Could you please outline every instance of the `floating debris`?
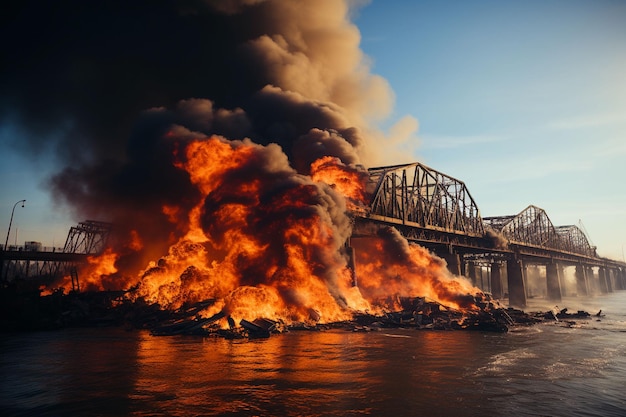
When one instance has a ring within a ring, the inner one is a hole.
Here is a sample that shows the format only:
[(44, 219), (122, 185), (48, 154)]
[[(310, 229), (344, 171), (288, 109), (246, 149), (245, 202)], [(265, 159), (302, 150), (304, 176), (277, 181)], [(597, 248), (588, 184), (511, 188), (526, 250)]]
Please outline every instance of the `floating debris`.
[[(335, 329), (357, 332), (368, 332), (392, 328), (403, 328), (419, 330), (462, 330), (492, 332), (507, 332), (511, 327), (532, 325), (543, 322), (556, 322), (569, 327), (576, 325), (576, 320), (588, 320), (593, 316), (584, 310), (569, 312), (567, 308), (530, 313), (517, 309), (503, 307), (489, 297), (468, 309), (455, 309), (424, 297), (407, 297), (398, 299), (399, 310), (375, 314), (364, 312), (355, 312), (350, 320), (322, 324), (319, 315), (310, 321), (286, 323), (265, 317), (253, 317), (241, 319), (237, 322), (222, 310), (207, 317), (206, 312), (215, 309), (216, 299), (209, 299), (185, 305), (175, 310), (163, 309), (159, 304), (149, 304), (140, 299), (130, 302), (122, 292), (64, 293), (60, 292), (42, 297), (36, 292), (25, 295), (8, 294), (4, 290), (4, 318), (1, 331), (23, 331), (75, 327), (123, 326), (129, 329), (147, 329), (155, 336), (193, 335), (234, 339), (259, 339), (290, 331), (319, 331)], [(598, 319), (605, 316), (601, 309), (594, 317)]]

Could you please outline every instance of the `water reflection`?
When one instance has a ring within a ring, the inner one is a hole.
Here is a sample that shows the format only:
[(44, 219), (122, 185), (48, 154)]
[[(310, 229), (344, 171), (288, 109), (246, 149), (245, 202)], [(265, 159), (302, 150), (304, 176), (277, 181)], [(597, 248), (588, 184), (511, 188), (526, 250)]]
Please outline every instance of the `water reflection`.
[[(355, 411), (354, 398), (366, 398), (365, 382), (371, 377), (367, 371), (366, 355), (357, 342), (365, 336), (343, 332), (288, 333), (268, 340), (237, 342), (218, 339), (168, 338), (155, 338), (145, 334), (141, 334), (139, 346), (139, 370), (134, 399), (150, 403), (157, 403), (173, 410), (193, 410), (217, 414), (244, 412), (270, 412), (274, 415), (297, 415), (309, 413), (312, 409)], [(167, 394), (173, 392), (175, 396), (164, 398)]]
[[(158, 403), (158, 409), (169, 413), (198, 411), (203, 414), (280, 415), (358, 415), (381, 409), (406, 415), (407, 409), (427, 407), (434, 415), (462, 406), (454, 397), (441, 396), (441, 386), (448, 384), (451, 396), (467, 383), (462, 377), (467, 355), (474, 355), (476, 338), (468, 333), (405, 332), (401, 331), (362, 334), (339, 331), (324, 332), (295, 332), (264, 340), (248, 342), (236, 342), (219, 339), (173, 338), (156, 338), (144, 333), (140, 336), (138, 357), (139, 370), (132, 400), (143, 403), (138, 409), (151, 413), (158, 411), (150, 406)], [(463, 401), (469, 401), (466, 394)]]
[(85, 410), (98, 410), (98, 415), (127, 415), (130, 411), (130, 402), (126, 396), (133, 388), (135, 381), (137, 338), (121, 330), (113, 329), (69, 329), (64, 331), (35, 333), (16, 336), (4, 335), (0, 339), (1, 358), (0, 367), (0, 406), (3, 415), (26, 415), (49, 416), (85, 415)]
[(128, 332), (118, 329), (77, 329), (55, 332), (0, 336), (0, 414), (8, 416), (183, 416), (194, 415), (271, 416), (357, 416), (361, 415), (496, 416), (521, 415), (622, 416), (626, 407), (623, 391), (623, 376), (626, 369), (626, 292), (597, 301), (608, 314), (601, 321), (591, 320), (573, 328), (557, 323), (520, 329), (504, 334), (450, 331), (383, 330), (379, 332), (355, 333), (345, 331), (293, 332), (257, 341), (232, 341), (216, 338), (186, 337), (154, 337), (143, 331)]

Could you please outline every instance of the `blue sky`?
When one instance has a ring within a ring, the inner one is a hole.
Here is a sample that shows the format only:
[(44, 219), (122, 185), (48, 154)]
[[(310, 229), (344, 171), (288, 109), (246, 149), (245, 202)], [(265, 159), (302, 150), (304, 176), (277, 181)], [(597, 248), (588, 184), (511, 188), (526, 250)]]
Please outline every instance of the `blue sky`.
[(543, 208), (555, 225), (577, 224), (581, 220), (600, 255), (621, 259), (626, 240), (626, 2), (620, 1), (374, 1), (359, 12), (355, 20), (361, 31), (363, 51), (373, 60), (373, 71), (389, 81), (396, 94), (396, 107), (388, 124), (408, 114), (419, 120), (419, 130), (407, 148), (414, 159), (465, 182), (484, 216), (515, 214), (532, 204)]
[[(593, 0), (506, 1), (373, 1), (356, 11), (354, 21), (362, 33), (361, 47), (372, 62), (372, 71), (387, 79), (395, 93), (395, 110), (382, 126), (385, 130), (406, 115), (419, 120), (419, 131), (403, 146), (407, 159), (419, 161), (465, 182), (484, 216), (515, 214), (531, 204), (544, 208), (555, 225), (577, 224), (581, 219), (600, 255), (621, 259), (626, 241), (626, 26), (626, 2)], [(27, 199), (25, 207), (17, 206), (9, 242), (39, 241), (48, 246), (62, 246), (70, 226), (83, 219), (73, 219), (63, 210), (56, 208), (41, 184), (53, 165), (49, 150), (43, 149), (37, 157), (27, 159), (5, 148), (0, 157), (0, 234), (3, 244), (12, 208), (16, 200)], [(9, 126), (1, 126), (0, 144), (19, 137), (20, 133)]]

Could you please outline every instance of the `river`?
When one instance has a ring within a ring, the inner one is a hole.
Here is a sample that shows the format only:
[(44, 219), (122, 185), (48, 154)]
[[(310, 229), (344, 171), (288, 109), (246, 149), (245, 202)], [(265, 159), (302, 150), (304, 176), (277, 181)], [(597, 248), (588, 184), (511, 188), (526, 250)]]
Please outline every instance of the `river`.
[[(242, 341), (185, 336), (155, 337), (144, 331), (128, 331), (118, 328), (94, 328), (0, 335), (0, 415), (6, 416), (421, 416), (626, 416), (626, 292), (617, 292), (586, 300), (566, 299), (560, 304), (574, 311), (581, 308), (594, 314), (602, 308), (605, 317), (516, 328), (507, 333), (410, 330), (397, 329), (358, 333), (340, 330), (324, 331), (295, 331), (262, 340)], [(532, 300), (527, 312), (540, 307), (539, 301)]]

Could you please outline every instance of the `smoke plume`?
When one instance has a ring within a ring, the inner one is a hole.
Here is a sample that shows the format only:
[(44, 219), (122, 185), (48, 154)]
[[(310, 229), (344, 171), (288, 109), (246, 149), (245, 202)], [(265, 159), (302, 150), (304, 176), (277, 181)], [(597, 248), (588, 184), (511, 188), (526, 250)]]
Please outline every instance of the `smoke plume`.
[[(346, 207), (365, 204), (368, 156), (382, 145), (373, 123), (389, 114), (393, 94), (385, 80), (371, 73), (367, 59), (359, 48), (360, 32), (350, 21), (351, 0), (127, 0), (50, 2), (25, 0), (5, 6), (1, 24), (3, 39), (7, 39), (0, 83), (0, 122), (17, 124), (28, 133), (24, 149), (56, 149), (61, 166), (49, 181), (51, 192), (79, 218), (111, 221), (115, 228), (107, 258), (115, 265), (92, 265), (98, 276), (91, 284), (95, 288), (125, 287), (138, 282), (137, 295), (173, 308), (188, 302), (219, 296), (229, 314), (251, 307), (272, 306), (264, 315), (301, 320), (342, 318), (347, 310), (368, 308), (368, 304), (353, 287), (344, 245), (352, 230)], [(463, 285), (451, 288), (443, 262), (409, 245), (394, 229), (381, 230), (372, 250), (389, 256), (389, 267), (373, 254), (367, 266), (370, 279), (361, 281), (368, 299), (380, 298), (384, 289), (403, 295), (443, 294), (459, 306), (463, 302), (454, 296), (473, 290)], [(392, 132), (396, 141), (403, 141), (418, 127), (414, 120), (406, 119)]]
[[(57, 149), (63, 165), (50, 182), (51, 192), (74, 212), (77, 219), (94, 218), (113, 222), (120, 231), (136, 230), (145, 242), (161, 242), (143, 248), (144, 256), (119, 261), (136, 267), (165, 249), (183, 233), (184, 226), (170, 222), (162, 207), (180, 206), (189, 211), (198, 195), (187, 174), (173, 166), (173, 154), (198, 132), (206, 136), (217, 134), (236, 141), (248, 138), (258, 144), (277, 143), (295, 168), (306, 175), (313, 160), (329, 154), (348, 164), (361, 164), (366, 145), (367, 120), (383, 117), (389, 110), (392, 94), (384, 79), (371, 74), (359, 44), (359, 31), (349, 20), (349, 2), (336, 0), (306, 1), (180, 1), (168, 0), (144, 1), (50, 2), (25, 0), (5, 6), (2, 29), (6, 47), (1, 80), (0, 121), (20, 124), (28, 132), (27, 149)], [(183, 127), (187, 133), (181, 137), (175, 134)]]

